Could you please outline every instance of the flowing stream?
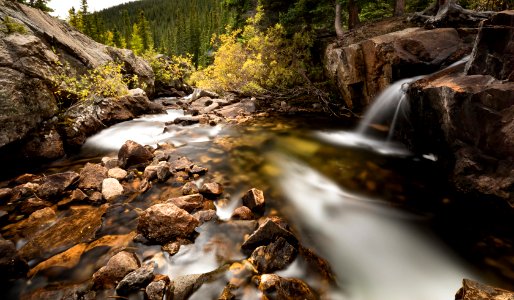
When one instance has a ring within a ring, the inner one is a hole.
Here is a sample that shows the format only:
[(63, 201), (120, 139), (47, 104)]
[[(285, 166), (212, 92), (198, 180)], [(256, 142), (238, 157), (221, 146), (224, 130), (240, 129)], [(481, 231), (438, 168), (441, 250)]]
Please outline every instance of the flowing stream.
[[(342, 129), (332, 122), (313, 120), (311, 116), (288, 118), (265, 118), (248, 125), (186, 126), (164, 124), (180, 116), (184, 112), (170, 110), (167, 114), (148, 116), (113, 126), (88, 139), (79, 156), (53, 164), (48, 170), (58, 171), (72, 168), (75, 164), (99, 160), (102, 156), (114, 154), (127, 139), (153, 146), (165, 141), (174, 145), (178, 154), (184, 155), (207, 166), (212, 177), (226, 182), (227, 199), (216, 202), (217, 212), (221, 219), (227, 219), (240, 203), (241, 195), (248, 189), (254, 187), (264, 190), (267, 200), (267, 209), (276, 211), (285, 216), (300, 233), (302, 242), (329, 261), (337, 277), (337, 285), (332, 286), (325, 295), (325, 299), (371, 300), (387, 299), (402, 300), (435, 300), (452, 299), (465, 277), (496, 284), (496, 279), (480, 275), (480, 268), (471, 264), (448, 246), (433, 228), (434, 207), (448, 200), (447, 192), (434, 161), (410, 154), (405, 148), (391, 141), (373, 139), (366, 135), (367, 128), (385, 111), (396, 118), (402, 109), (404, 93), (402, 86), (416, 79), (407, 79), (394, 84), (382, 95), (356, 131)], [(172, 258), (157, 247), (142, 246), (136, 252), (157, 262), (159, 272), (171, 277), (212, 271), (220, 266), (219, 257), (232, 261), (244, 258), (239, 251), (231, 248), (231, 237), (218, 237), (226, 231), (222, 224), (207, 224), (198, 229), (200, 233), (194, 244), (184, 247)], [(122, 234), (134, 229), (137, 214), (124, 214), (124, 207), (107, 215), (103, 233)], [(157, 184), (147, 195), (138, 198), (129, 205), (145, 209), (157, 198), (165, 197), (173, 187)], [(303, 278), (306, 282), (317, 285), (309, 276), (309, 270), (298, 261), (285, 270), (278, 273), (282, 276)], [(193, 295), (192, 299), (216, 299), (224, 285), (215, 281), (207, 284)], [(21, 287), (29, 290), (43, 286), (62, 277), (46, 278), (36, 277)], [(76, 268), (86, 275), (76, 277), (87, 278), (94, 270), (80, 266), (94, 264), (97, 256), (82, 257), (83, 263)], [(241, 299), (260, 299), (257, 291), (249, 291)], [(214, 236), (219, 242), (212, 243)]]

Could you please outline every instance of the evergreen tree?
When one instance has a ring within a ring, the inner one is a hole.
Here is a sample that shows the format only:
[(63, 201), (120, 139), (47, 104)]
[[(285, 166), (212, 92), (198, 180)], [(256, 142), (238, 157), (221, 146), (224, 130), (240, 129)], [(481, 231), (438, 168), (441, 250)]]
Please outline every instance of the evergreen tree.
[(151, 50), (155, 47), (154, 46), (152, 35), (149, 23), (146, 19), (145, 16), (143, 9), (139, 12), (139, 16), (137, 24), (140, 31), (140, 35), (142, 40), (143, 48), (145, 50)]
[(130, 42), (130, 49), (133, 50), (136, 55), (141, 55), (144, 51), (143, 40), (142, 38), (141, 31), (137, 23), (136, 22), (133, 26)]

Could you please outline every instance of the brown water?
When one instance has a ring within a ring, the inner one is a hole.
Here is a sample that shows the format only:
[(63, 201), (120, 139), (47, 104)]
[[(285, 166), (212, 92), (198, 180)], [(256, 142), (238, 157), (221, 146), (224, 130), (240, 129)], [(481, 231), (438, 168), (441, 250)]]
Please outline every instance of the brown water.
[[(45, 169), (45, 174), (78, 169), (87, 161), (98, 162), (102, 156), (113, 155), (127, 139), (151, 145), (164, 140), (177, 146), (177, 153), (209, 168), (208, 176), (198, 181), (213, 179), (224, 184), (226, 191), (223, 200), (215, 202), (220, 219), (226, 219), (239, 204), (242, 194), (251, 187), (262, 189), (266, 195), (268, 213), (286, 216), (304, 244), (329, 261), (337, 277), (337, 285), (322, 289), (323, 299), (374, 299), (416, 300), (452, 299), (463, 278), (472, 278), (488, 283), (509, 287), (509, 280), (499, 276), (502, 269), (487, 267), (484, 258), (467, 248), (481, 238), (474, 238), (462, 228), (476, 228), (459, 214), (449, 215), (460, 209), (460, 203), (449, 194), (444, 177), (433, 160), (411, 154), (396, 145), (382, 145), (358, 139), (343, 129), (352, 125), (306, 116), (263, 118), (250, 125), (188, 126), (171, 126), (164, 132), (164, 123), (181, 114), (170, 111), (168, 116), (152, 116), (116, 125), (90, 139), (79, 156), (56, 162)], [(40, 288), (53, 289), (85, 282), (119, 247), (129, 247), (144, 261), (156, 261), (158, 273), (167, 274), (173, 280), (176, 276), (210, 272), (221, 266), (245, 258), (236, 245), (242, 240), (241, 227), (236, 234), (223, 223), (209, 222), (198, 228), (199, 235), (194, 244), (181, 247), (180, 252), (171, 257), (157, 246), (147, 246), (131, 241), (137, 222), (137, 213), (160, 201), (180, 194), (180, 184), (169, 182), (155, 185), (148, 192), (134, 197), (124, 198), (106, 208), (94, 238), (100, 246), (87, 241), (71, 262), (36, 273), (30, 280), (21, 280), (2, 294), (17, 298), (19, 293), (28, 294)], [(279, 272), (280, 276), (301, 278), (315, 288), (322, 285), (306, 264), (296, 262), (286, 270)], [(225, 279), (204, 285), (191, 299), (217, 299), (224, 285)], [(11, 224), (0, 230), (5, 238), (13, 239), (19, 249), (29, 240), (20, 237)], [(96, 212), (102, 208), (58, 209), (56, 222), (76, 213)], [(40, 258), (29, 263), (32, 267), (71, 246), (67, 245), (57, 249), (50, 249)], [(240, 296), (244, 299), (260, 299), (256, 289), (250, 289)], [(490, 236), (487, 229), (479, 235)]]

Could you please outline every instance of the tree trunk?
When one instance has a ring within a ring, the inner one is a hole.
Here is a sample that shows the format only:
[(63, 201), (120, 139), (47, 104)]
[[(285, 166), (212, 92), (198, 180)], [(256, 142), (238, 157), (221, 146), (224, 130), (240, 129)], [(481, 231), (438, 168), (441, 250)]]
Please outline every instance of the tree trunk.
[(339, 39), (342, 39), (343, 37), (343, 33), (344, 33), (341, 20), (341, 13), (342, 7), (341, 3), (337, 0), (336, 0), (335, 7), (335, 23), (334, 23), (336, 34)]
[(394, 16), (400, 16), (404, 15), (405, 7), (405, 0), (397, 0), (395, 1)]
[(349, 0), (348, 3), (348, 10), (349, 16), (348, 25), (348, 29), (351, 30), (357, 28), (360, 24), (359, 15), (359, 8), (355, 0)]

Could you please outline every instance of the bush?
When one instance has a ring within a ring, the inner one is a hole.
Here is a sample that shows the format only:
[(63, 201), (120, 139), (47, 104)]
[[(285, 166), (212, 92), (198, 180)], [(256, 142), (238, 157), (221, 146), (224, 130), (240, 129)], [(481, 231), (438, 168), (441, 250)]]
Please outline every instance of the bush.
[(2, 26), (1, 30), (3, 33), (10, 34), (15, 33), (26, 34), (27, 30), (24, 25), (17, 22), (12, 19), (8, 16), (5, 16), (1, 23), (0, 23)]
[(142, 57), (148, 62), (154, 71), (155, 77), (156, 82), (170, 83), (177, 80), (186, 80), (195, 70), (192, 60), (193, 60), (193, 56), (189, 54), (181, 56), (174, 56), (168, 57), (160, 55), (153, 50), (149, 50), (144, 53)]
[(217, 45), (213, 64), (202, 70), (193, 73), (190, 80), (193, 85), (203, 88), (220, 92), (227, 91), (237, 91), (245, 93), (261, 93), (271, 89), (284, 89), (303, 82), (305, 77), (305, 63), (310, 57), (309, 49), (314, 42), (308, 33), (297, 33), (290, 39), (286, 39), (286, 31), (280, 23), (265, 29), (260, 29), (259, 24), (263, 16), (262, 7), (258, 7), (256, 15), (247, 20), (247, 25), (242, 29), (232, 30), (227, 27), (227, 33), (213, 37), (212, 42)]
[(53, 77), (54, 84), (56, 88), (55, 93), (58, 99), (74, 102), (79, 101), (93, 101), (95, 97), (120, 97), (128, 94), (128, 84), (133, 83), (137, 83), (137, 76), (135, 75), (131, 78), (124, 78), (122, 71), (122, 64), (114, 62), (110, 62), (89, 71), (81, 76), (76, 76), (70, 75), (72, 72), (69, 66), (65, 66), (66, 74), (61, 74)]

